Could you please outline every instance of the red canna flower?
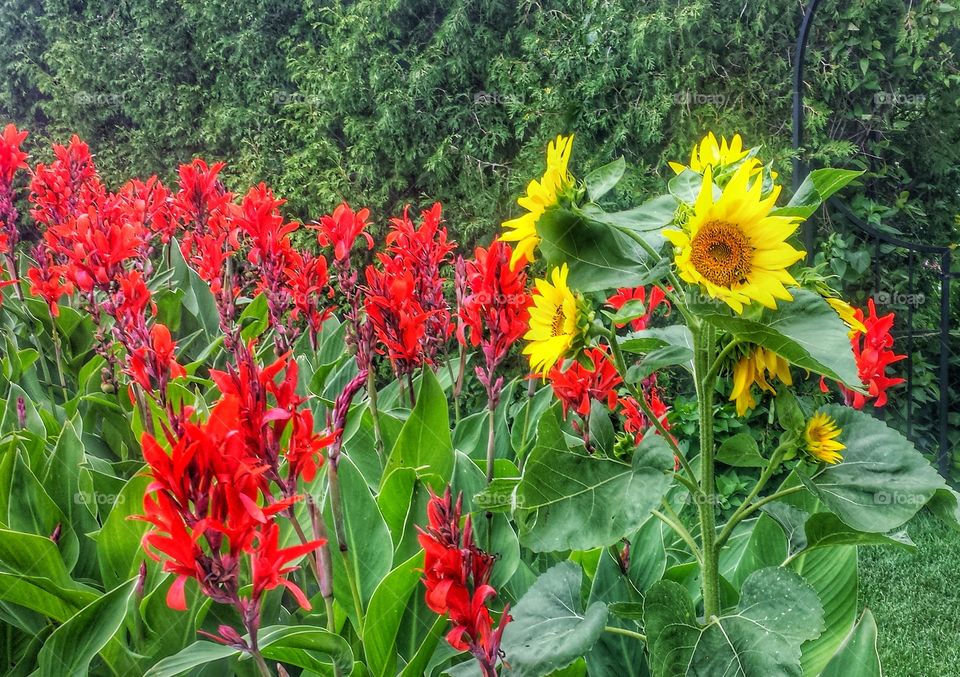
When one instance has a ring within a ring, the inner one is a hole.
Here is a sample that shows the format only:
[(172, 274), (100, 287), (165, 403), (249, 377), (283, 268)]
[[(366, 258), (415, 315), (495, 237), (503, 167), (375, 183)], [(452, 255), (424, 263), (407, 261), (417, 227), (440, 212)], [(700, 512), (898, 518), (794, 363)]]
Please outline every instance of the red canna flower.
[(48, 227), (61, 224), (69, 218), (77, 216), (86, 210), (86, 206), (92, 201), (102, 196), (105, 192), (98, 175), (88, 146), (74, 134), (67, 146), (53, 145), (54, 159), (49, 165), (39, 163), (34, 170), (30, 186), (31, 215), (37, 223)]
[(529, 297), (526, 291), (527, 276), (522, 263), (511, 270), (509, 263), (512, 253), (510, 245), (495, 239), (488, 249), (476, 248), (474, 260), (458, 264), (458, 338), (463, 345), (469, 340), (472, 346), (481, 346), (485, 364), (476, 368), (478, 377), (487, 390), (489, 403), (496, 408), (503, 379), (494, 379), (496, 370), (511, 348), (523, 335), (527, 329)]
[(630, 321), (631, 328), (637, 332), (647, 328), (657, 307), (661, 305), (670, 306), (663, 290), (657, 286), (650, 287), (649, 292), (643, 285), (635, 288), (621, 288), (614, 294), (607, 299), (607, 305), (617, 310), (621, 309), (626, 303), (636, 300), (644, 304), (645, 313), (641, 316)]
[(323, 256), (292, 251), (288, 257), (289, 262), (284, 272), (292, 298), (291, 318), (295, 320), (301, 317), (305, 318), (311, 343), (316, 350), (316, 341), (323, 323), (333, 311), (325, 304), (326, 289), (329, 281), (327, 262)]
[(28, 135), (28, 131), (19, 131), (14, 124), (7, 124), (0, 136), (0, 185), (10, 185), (17, 171), (28, 167), (26, 160), (28, 155), (19, 148)]
[(454, 505), (449, 486), (442, 497), (431, 494), (427, 509), (428, 527), (421, 530), (418, 539), (424, 550), (424, 581), (427, 607), (439, 614), (448, 614), (453, 625), (447, 636), (448, 642), (458, 651), (470, 651), (477, 660), (485, 676), (496, 675), (496, 666), (501, 656), (500, 645), (503, 632), (510, 620), (508, 604), (502, 612), (499, 625), (495, 628), (487, 603), (497, 592), (489, 583), (495, 558), (481, 550), (473, 541), (471, 518), (467, 515), (463, 528), (460, 527), (462, 499), (459, 495)]
[[(26, 162), (27, 154), (20, 149), (20, 145), (29, 134), (25, 131), (20, 131), (12, 124), (8, 124), (0, 137), (0, 230), (3, 240), (0, 244), (0, 249), (4, 255), (11, 256), (19, 240), (18, 220), (19, 215), (14, 203), (16, 198), (13, 188), (13, 180), (18, 170), (29, 167)], [(11, 272), (15, 270), (15, 261), (11, 258), (8, 262)]]
[[(618, 398), (624, 418), (624, 431), (633, 435), (638, 445), (642, 439), (652, 428), (653, 422), (647, 418), (636, 399), (631, 395)], [(670, 410), (661, 398), (659, 390), (656, 384), (656, 375), (651, 375), (643, 382), (642, 387), (647, 404), (656, 418), (661, 421), (665, 429), (669, 430), (670, 426), (666, 416)]]
[(378, 351), (388, 356), (397, 375), (410, 374), (416, 366), (422, 364), (424, 358), (422, 343), (425, 335), (426, 321), (431, 313), (422, 307), (416, 295), (416, 281), (411, 270), (379, 270), (371, 265), (366, 268), (366, 299), (365, 308), (381, 347)]
[(409, 208), (405, 208), (402, 216), (391, 219), (391, 229), (386, 238), (387, 250), (379, 256), (384, 271), (393, 276), (408, 274), (412, 277), (411, 295), (426, 315), (422, 319), (424, 326), (420, 342), (424, 362), (433, 363), (443, 345), (454, 331), (450, 319), (450, 308), (443, 292), (444, 280), (439, 271), (448, 260), (455, 243), (448, 241), (446, 228), (442, 227), (441, 205), (438, 201), (428, 210), (422, 212), (420, 224), (416, 226), (409, 217)]
[[(888, 401), (887, 390), (904, 382), (903, 378), (886, 376), (886, 372), (889, 365), (906, 358), (906, 355), (896, 355), (892, 348), (894, 341), (891, 331), (896, 317), (892, 312), (882, 317), (877, 316), (874, 302), (872, 298), (868, 300), (868, 316), (865, 317), (862, 309), (855, 309), (854, 316), (866, 329), (865, 333), (854, 329), (850, 332), (851, 345), (858, 368), (861, 381), (868, 391), (867, 395), (848, 389), (842, 384), (838, 384), (847, 404), (861, 410), (869, 400), (873, 400), (875, 407), (884, 407)], [(825, 380), (822, 377), (820, 385), (823, 392), (829, 392)]]
[(187, 229), (199, 235), (206, 234), (220, 226), (219, 222), (226, 213), (234, 196), (225, 189), (219, 178), (219, 174), (225, 166), (223, 162), (210, 165), (198, 158), (187, 164), (181, 164), (178, 170), (179, 178), (178, 184), (179, 190), (173, 198), (173, 211)]
[(590, 413), (592, 400), (604, 402), (611, 411), (615, 408), (618, 398), (617, 387), (622, 383), (622, 379), (613, 364), (605, 348), (595, 347), (585, 351), (585, 355), (593, 364), (592, 369), (575, 360), (564, 372), (559, 365), (550, 372), (549, 378), (555, 394), (562, 404), (564, 419), (568, 416), (570, 408), (574, 410), (581, 418), (586, 419)]
[(335, 209), (332, 215), (326, 215), (321, 217), (317, 225), (310, 227), (318, 231), (317, 235), (319, 244), (324, 247), (333, 247), (334, 261), (341, 266), (348, 265), (350, 253), (359, 237), (363, 237), (366, 241), (368, 250), (372, 249), (374, 245), (372, 237), (365, 230), (369, 216), (369, 209), (364, 208), (354, 212), (345, 201)]
[(186, 373), (182, 366), (176, 361), (175, 354), (176, 343), (172, 339), (169, 329), (165, 325), (157, 323), (150, 330), (150, 343), (135, 349), (129, 357), (128, 372), (138, 384), (148, 391), (155, 389), (163, 389), (170, 378), (184, 377)]
[(62, 297), (73, 293), (74, 288), (72, 283), (64, 280), (64, 268), (51, 262), (46, 248), (41, 245), (34, 248), (33, 255), (37, 265), (29, 268), (26, 275), (30, 281), (30, 293), (41, 298), (47, 303), (52, 317), (59, 317), (58, 303)]
[(255, 601), (259, 600), (265, 591), (281, 586), (286, 587), (294, 596), (301, 608), (310, 610), (311, 606), (303, 591), (293, 582), (285, 578), (285, 575), (299, 568), (295, 566), (286, 566), (290, 561), (301, 557), (325, 544), (325, 540), (319, 539), (283, 549), (279, 548), (279, 527), (274, 521), (259, 529), (255, 548), (252, 553), (251, 565), (253, 584), (252, 596)]

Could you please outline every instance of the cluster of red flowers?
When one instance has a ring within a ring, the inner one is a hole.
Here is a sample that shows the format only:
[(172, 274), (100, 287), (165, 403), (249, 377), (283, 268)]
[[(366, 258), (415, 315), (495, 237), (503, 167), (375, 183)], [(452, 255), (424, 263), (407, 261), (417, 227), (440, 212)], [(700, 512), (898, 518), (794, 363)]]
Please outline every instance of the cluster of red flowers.
[[(181, 411), (164, 434), (169, 453), (155, 437), (145, 432), (142, 438), (143, 451), (152, 479), (144, 501), (144, 519), (154, 526), (143, 538), (146, 551), (177, 577), (166, 599), (171, 608), (185, 609), (184, 586), (189, 579), (196, 580), (203, 594), (220, 603), (235, 607), (252, 638), (257, 634), (263, 592), (282, 585), (289, 589), (302, 608), (311, 608), (304, 593), (284, 575), (295, 569), (287, 564), (324, 544), (320, 538), (287, 548), (279, 548), (279, 516), (301, 498), (296, 494), (297, 478), (312, 479), (323, 460), (321, 452), (330, 439), (314, 432), (313, 415), (295, 392), (297, 377), (296, 363), (284, 357), (261, 370), (254, 359), (251, 345), (238, 352), (241, 364), (224, 372), (210, 372), (222, 394), (204, 423), (191, 421), (191, 410)], [(231, 627), (221, 627), (218, 640), (245, 650), (250, 648)], [(241, 581), (246, 558), (253, 588), (247, 597)], [(280, 456), (287, 458), (287, 476), (280, 477)]]
[(439, 270), (448, 260), (455, 243), (447, 240), (447, 232), (442, 223), (440, 203), (435, 203), (431, 209), (422, 212), (420, 226), (414, 226), (405, 209), (403, 217), (391, 219), (392, 227), (386, 238), (387, 249), (378, 255), (380, 267), (369, 265), (366, 270), (366, 309), (384, 353), (388, 356), (398, 376), (409, 375), (416, 366), (433, 363), (444, 343), (451, 335), (450, 309), (443, 293), (443, 279)]
[(461, 530), (462, 497), (458, 496), (454, 505), (449, 486), (442, 497), (432, 495), (428, 505), (428, 527), (418, 537), (425, 554), (424, 582), (426, 589), (426, 602), (430, 609), (439, 614), (448, 614), (453, 627), (447, 635), (448, 643), (459, 651), (470, 651), (477, 660), (484, 677), (497, 677), (496, 666), (501, 656), (500, 644), (504, 630), (511, 619), (508, 604), (501, 614), (499, 625), (495, 627), (487, 602), (497, 594), (490, 581), (495, 559), (475, 544), (469, 514)]
[(459, 260), (457, 267), (458, 322), (457, 335), (461, 345), (479, 346), (484, 359), (483, 365), (476, 368), (476, 375), (487, 391), (489, 407), (496, 408), (504, 379), (495, 377), (496, 370), (511, 348), (526, 332), (529, 313), (530, 298), (526, 291), (527, 277), (523, 264), (511, 269), (510, 262), (512, 250), (506, 243), (496, 240), (486, 249), (479, 247), (475, 250), (475, 259), (468, 261)]
[[(561, 403), (564, 418), (568, 418), (571, 410), (585, 422), (589, 416), (593, 400), (605, 403), (609, 410), (614, 411), (619, 407), (624, 419), (624, 431), (634, 437), (637, 444), (653, 425), (634, 395), (620, 395), (619, 388), (623, 382), (605, 347), (594, 347), (584, 351), (582, 360), (573, 362), (565, 370), (558, 364), (548, 376), (555, 395)], [(648, 289), (641, 286), (634, 288), (622, 288), (607, 299), (608, 305), (618, 310), (631, 302), (638, 301), (643, 304), (643, 314), (629, 321), (632, 330), (639, 331), (648, 328), (657, 307), (663, 305), (670, 306), (663, 290), (655, 286)], [(652, 374), (642, 381), (641, 388), (646, 403), (653, 415), (669, 430), (669, 425), (665, 417), (669, 410), (663, 401), (656, 383), (656, 375)], [(588, 428), (575, 420), (572, 425), (585, 436), (585, 440), (589, 445)]]
[[(884, 407), (888, 401), (887, 390), (904, 382), (903, 378), (890, 377), (886, 375), (887, 367), (895, 362), (905, 359), (906, 355), (897, 355), (892, 349), (894, 341), (891, 331), (896, 317), (892, 312), (882, 317), (878, 317), (873, 299), (868, 299), (868, 316), (859, 308), (855, 310), (854, 316), (866, 329), (865, 333), (855, 329), (850, 332), (851, 344), (861, 380), (867, 391), (867, 395), (848, 389), (842, 384), (838, 384), (844, 396), (846, 403), (856, 409), (862, 409), (869, 400), (873, 400), (874, 407)], [(825, 380), (821, 377), (821, 391), (829, 392)]]
[(25, 131), (20, 131), (12, 124), (8, 124), (0, 137), (0, 254), (11, 256), (19, 240), (18, 219), (19, 215), (14, 204), (15, 198), (13, 187), (13, 181), (18, 171), (28, 167), (26, 162), (27, 154), (20, 149), (20, 145), (29, 134)]

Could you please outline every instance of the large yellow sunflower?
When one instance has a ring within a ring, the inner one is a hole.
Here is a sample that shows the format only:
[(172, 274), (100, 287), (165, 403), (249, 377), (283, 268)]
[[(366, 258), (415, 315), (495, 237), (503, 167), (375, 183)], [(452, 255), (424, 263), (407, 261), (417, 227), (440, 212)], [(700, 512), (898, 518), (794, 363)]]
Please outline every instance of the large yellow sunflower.
[(535, 279), (537, 293), (532, 296), (532, 303), (529, 310), (529, 328), (524, 337), (529, 343), (522, 352), (529, 357), (532, 371), (539, 373), (545, 378), (555, 365), (571, 353), (581, 334), (576, 297), (567, 285), (568, 267), (565, 262), (558, 268), (553, 269), (551, 275), (552, 284), (544, 279)]
[(534, 251), (540, 240), (536, 228), (537, 223), (546, 210), (557, 203), (559, 198), (573, 183), (573, 178), (567, 170), (573, 141), (573, 135), (559, 136), (548, 144), (546, 168), (541, 180), (533, 180), (528, 184), (525, 195), (521, 197), (516, 202), (528, 212), (521, 216), (504, 222), (502, 226), (508, 231), (502, 234), (500, 240), (516, 242), (510, 264), (512, 269), (522, 257), (529, 261), (534, 260)]
[(749, 150), (743, 148), (742, 137), (736, 133), (728, 143), (725, 137), (721, 137), (719, 144), (713, 132), (709, 132), (692, 150), (689, 165), (685, 165), (675, 162), (668, 162), (673, 171), (678, 175), (688, 168), (698, 173), (703, 173), (708, 167), (715, 168), (734, 164), (747, 156)]
[(767, 379), (769, 374), (770, 379), (777, 378), (786, 385), (792, 385), (792, 378), (789, 367), (789, 362), (774, 352), (757, 346), (735, 363), (733, 371), (733, 385), (729, 399), (736, 402), (738, 416), (742, 416), (757, 405), (752, 393), (752, 387), (755, 383), (763, 391), (775, 394), (776, 390)]
[(815, 414), (808, 422), (805, 431), (806, 451), (816, 459), (828, 464), (836, 464), (842, 460), (841, 450), (845, 449), (845, 445), (836, 440), (842, 432), (833, 418), (823, 412)]
[(693, 284), (698, 284), (712, 297), (722, 300), (738, 313), (742, 313), (744, 306), (756, 301), (771, 309), (776, 309), (776, 299), (791, 301), (792, 297), (784, 285), (798, 284), (786, 269), (806, 255), (784, 241), (795, 232), (801, 221), (800, 217), (770, 216), (781, 188), (776, 186), (766, 198), (761, 197), (762, 175), (750, 180), (757, 161), (746, 161), (733, 175), (716, 202), (713, 197), (712, 169), (709, 165), (704, 172), (703, 183), (692, 214), (681, 230), (664, 230), (665, 237), (679, 249), (674, 259), (681, 278)]

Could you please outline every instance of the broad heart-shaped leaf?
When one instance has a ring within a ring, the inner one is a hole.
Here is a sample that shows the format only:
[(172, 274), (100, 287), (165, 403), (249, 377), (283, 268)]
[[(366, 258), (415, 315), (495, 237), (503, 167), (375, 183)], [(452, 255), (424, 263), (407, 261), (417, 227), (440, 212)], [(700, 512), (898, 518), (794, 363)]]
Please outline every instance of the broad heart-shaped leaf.
[[(351, 674), (354, 664), (353, 653), (348, 642), (342, 637), (321, 628), (301, 625), (285, 626), (279, 625), (261, 629), (258, 639), (263, 657), (269, 661), (278, 661), (314, 672), (326, 672), (331, 666), (331, 661), (338, 669), (340, 674), (345, 676)], [(249, 659), (247, 655), (240, 660)]]
[(886, 533), (902, 525), (912, 518), (937, 491), (947, 487), (944, 480), (906, 438), (868, 414), (838, 405), (831, 405), (820, 409), (835, 420), (841, 431), (839, 439), (846, 447), (843, 451), (843, 460), (810, 478), (802, 476), (804, 484), (822, 500), (826, 507), (836, 514), (850, 527), (865, 532)]
[(625, 172), (626, 164), (622, 156), (615, 160), (592, 171), (584, 179), (584, 183), (586, 187), (588, 196), (591, 201), (596, 202), (614, 187), (620, 180)]
[(368, 667), (374, 677), (384, 677), (389, 674), (395, 674), (397, 652), (395, 646), (398, 629), (409, 597), (419, 586), (425, 556), (420, 552), (391, 571), (378, 585), (371, 598), (363, 631), (363, 645)]
[(716, 460), (727, 465), (734, 467), (763, 468), (768, 462), (761, 456), (756, 440), (748, 433), (739, 433), (723, 441), (716, 453)]
[(538, 440), (525, 465), (522, 479), (517, 488), (515, 517), (519, 526), (521, 542), (537, 552), (581, 550), (610, 545), (639, 528), (669, 489), (672, 479), (673, 456), (663, 439), (655, 435), (647, 436), (636, 450), (631, 464), (572, 451), (567, 448), (556, 414), (553, 408), (542, 416), (538, 425)]
[(445, 483), (451, 477), (455, 460), (449, 425), (449, 416), (446, 397), (432, 370), (428, 368), (424, 372), (417, 397), (416, 405), (405, 423), (389, 456), (383, 476), (387, 477), (393, 469), (400, 467), (410, 467), (416, 469), (420, 475), (429, 474), (439, 476)]
[[(710, 620), (704, 628), (690, 621), (691, 606), (678, 603), (676, 590), (671, 596), (655, 594), (655, 590), (668, 582), (656, 583), (648, 595), (653, 598), (651, 616), (656, 617), (656, 638), (653, 642), (651, 653), (652, 673), (658, 677), (684, 677), (688, 675), (723, 675), (727, 677), (800, 677), (800, 647), (803, 642), (818, 637), (824, 628), (823, 610), (815, 591), (797, 574), (787, 569), (772, 567), (754, 572), (743, 584), (740, 602), (735, 612)], [(676, 619), (670, 622), (670, 610), (675, 609)]]
[(830, 661), (819, 677), (882, 677), (880, 659), (877, 647), (877, 640), (878, 632), (876, 623), (869, 609), (865, 609), (860, 619), (837, 653)]
[[(590, 292), (646, 284), (661, 277), (660, 272), (652, 273), (660, 259), (653, 260), (640, 244), (632, 238), (619, 230), (564, 209), (554, 208), (544, 213), (537, 225), (537, 232), (541, 238), (540, 249), (549, 266), (558, 266), (565, 262), (569, 267), (569, 286), (582, 292)], [(663, 240), (658, 232), (642, 235), (654, 250), (659, 250)]]
[(851, 347), (846, 325), (820, 295), (804, 289), (791, 288), (792, 302), (778, 301), (777, 311), (764, 310), (759, 318), (753, 319), (735, 314), (721, 303), (699, 304), (694, 311), (713, 325), (742, 339), (774, 351), (795, 365), (844, 383), (854, 388), (861, 388), (861, 383)]
[(85, 607), (52, 633), (40, 651), (38, 677), (86, 677), (90, 662), (108, 643), (121, 628), (135, 587), (136, 579), (135, 578), (105, 594)]
[(786, 206), (772, 211), (771, 215), (784, 216), (799, 216), (805, 219), (812, 215), (822, 203), (837, 191), (861, 175), (863, 171), (827, 168), (814, 170), (807, 175), (801, 185)]
[[(644, 677), (648, 674), (645, 657), (645, 644), (634, 637), (603, 632), (586, 658), (591, 677)], [(596, 572), (593, 577), (589, 603), (600, 602), (609, 605), (630, 600), (639, 608), (642, 596), (634, 591), (627, 576), (622, 572), (620, 564), (608, 548), (601, 552)], [(638, 632), (642, 630), (636, 619), (610, 615), (606, 624)], [(659, 528), (660, 521), (652, 518), (647, 523)]]
[(578, 566), (568, 560), (553, 567), (540, 576), (510, 612), (513, 619), (506, 628), (501, 646), (504, 652), (504, 663), (510, 666), (509, 670), (504, 669), (502, 674), (514, 677), (539, 677), (564, 667), (590, 651), (605, 627), (608, 615), (606, 605), (601, 602), (594, 602), (584, 612), (580, 597), (582, 572)]

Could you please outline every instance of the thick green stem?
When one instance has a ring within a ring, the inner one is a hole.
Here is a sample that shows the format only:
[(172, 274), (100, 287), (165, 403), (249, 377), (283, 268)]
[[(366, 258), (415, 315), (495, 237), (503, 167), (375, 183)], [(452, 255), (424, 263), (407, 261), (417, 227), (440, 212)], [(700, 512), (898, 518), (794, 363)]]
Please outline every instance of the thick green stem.
[(372, 363), (368, 371), (366, 387), (367, 389), (369, 409), (373, 425), (375, 448), (381, 463), (385, 463), (383, 438), (380, 425), (378, 405), (378, 395), (376, 387), (376, 375)]
[(486, 455), (486, 480), (488, 485), (493, 480), (494, 476), (495, 448), (495, 410), (491, 403), (488, 407), (488, 435)]
[(716, 497), (714, 457), (713, 420), (713, 405), (714, 381), (708, 380), (709, 368), (714, 359), (715, 339), (713, 326), (706, 325), (695, 336), (695, 378), (697, 389), (700, 429), (700, 462), (701, 476), (700, 485), (702, 496), (698, 503), (703, 558), (702, 573), (702, 591), (705, 620), (720, 614), (718, 556), (715, 507)]

